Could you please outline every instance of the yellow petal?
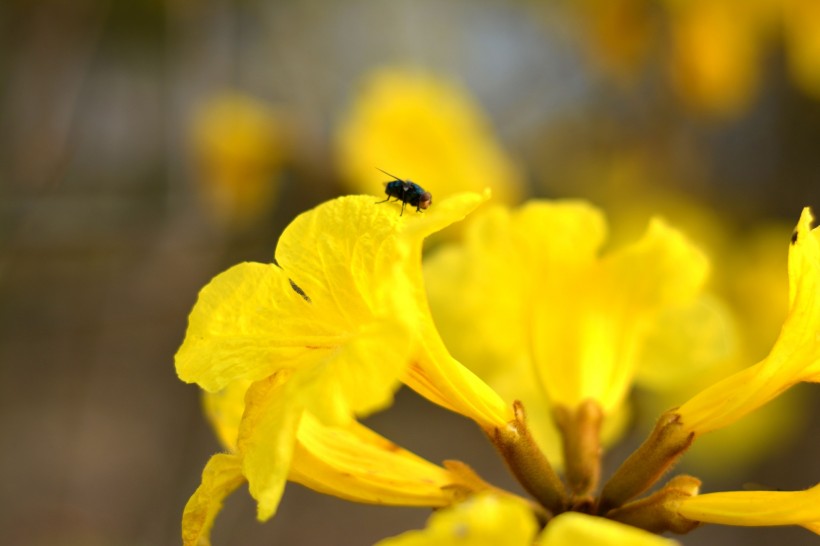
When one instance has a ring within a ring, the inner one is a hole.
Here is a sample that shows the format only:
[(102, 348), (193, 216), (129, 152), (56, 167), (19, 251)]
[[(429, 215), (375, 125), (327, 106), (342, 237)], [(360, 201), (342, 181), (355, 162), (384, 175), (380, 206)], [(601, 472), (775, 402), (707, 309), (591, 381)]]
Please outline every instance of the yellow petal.
[(340, 328), (360, 323), (362, 317), (369, 317), (376, 311), (383, 309), (385, 296), (391, 293), (392, 270), (406, 259), (407, 247), (398, 241), (398, 234), (406, 222), (412, 222), (415, 218), (399, 216), (392, 207), (377, 204), (377, 200), (369, 196), (346, 196), (326, 202), (294, 219), (282, 233), (276, 248), (276, 261), (293, 281), (301, 288), (314, 304), (325, 307), (336, 320), (341, 320)]
[[(656, 218), (641, 240), (602, 259), (598, 265), (592, 264), (581, 279), (587, 286), (565, 284), (564, 306), (573, 307), (572, 299), (578, 297), (576, 324), (560, 323), (566, 319), (550, 311), (549, 301), (543, 301), (536, 311), (536, 325), (539, 335), (534, 339), (537, 365), (542, 374), (542, 381), (552, 400), (573, 407), (587, 398), (596, 399), (607, 414), (617, 408), (626, 397), (632, 383), (641, 352), (653, 325), (660, 317), (663, 311), (692, 301), (702, 286), (708, 271), (708, 263), (704, 255), (680, 233)], [(575, 362), (571, 372), (561, 371), (566, 362)]]
[(398, 536), (380, 541), (376, 546), (495, 546), (499, 545), (512, 546), (531, 546), (537, 527), (535, 518), (526, 506), (520, 502), (483, 493), (451, 508), (437, 512), (430, 517), (426, 529), (421, 531), (410, 531)]
[(454, 223), (462, 220), (491, 197), (491, 191), (486, 189), (480, 193), (468, 192), (451, 195), (434, 206), (426, 210), (424, 215), (401, 224), (401, 231), (409, 240), (418, 243), (410, 249), (418, 255), (421, 249), (419, 245), (423, 239), (441, 230)]
[[(445, 506), (463, 494), (465, 488), (458, 476), (399, 447), (354, 421), (343, 427), (330, 427), (323, 425), (309, 411), (301, 414), (291, 465), (287, 474), (288, 479), (320, 492), (358, 502), (412, 506)], [(274, 419), (273, 411), (283, 411), (275, 401), (285, 401), (283, 388), (272, 388), (264, 393), (264, 400), (257, 400), (262, 391), (257, 385), (250, 395), (255, 402), (243, 426), (246, 436), (252, 428), (254, 434), (260, 433), (263, 444), (252, 449), (257, 449), (261, 472), (268, 476), (278, 476), (281, 485), (282, 469), (272, 466), (276, 460), (289, 459), (292, 455), (279, 452), (288, 446), (275, 433), (272, 439), (263, 428), (258, 428), (258, 419)], [(236, 440), (245, 406), (245, 394), (249, 385), (237, 382), (217, 393), (206, 393), (204, 397), (206, 412), (219, 437), (229, 449), (236, 450)], [(245, 452), (248, 451), (247, 439), (243, 439)]]
[(288, 380), (287, 374), (281, 373), (251, 384), (245, 396), (245, 410), (239, 427), (237, 449), (241, 459), (242, 471), (249, 483), (249, 491), (258, 502), (258, 520), (263, 521), (274, 515), (282, 495), (293, 455), (296, 433), (304, 409), (293, 400), (298, 399), (293, 392), (299, 388), (298, 382)]
[(416, 305), (408, 307), (414, 311), (417, 337), (420, 346), (417, 356), (402, 380), (411, 388), (434, 403), (473, 419), (486, 429), (503, 426), (512, 418), (511, 407), (492, 389), (477, 376), (452, 357), (442, 340), (430, 313), (421, 265), (422, 246), (423, 238), (453, 222), (461, 219), (489, 197), (489, 193), (485, 191), (483, 195), (466, 193), (454, 196), (442, 202), (432, 214), (425, 213), (424, 217), (407, 223), (402, 235), (410, 246), (411, 257), (406, 272), (411, 284), (408, 295)]
[(250, 381), (236, 381), (223, 389), (213, 393), (203, 391), (202, 396), (203, 409), (206, 416), (222, 445), (231, 452), (236, 452), (236, 443), (241, 419), (245, 405), (244, 401), (246, 392), (251, 383)]
[[(359, 407), (372, 408), (375, 402), (368, 383), (380, 377), (377, 369), (370, 377), (361, 378), (354, 368), (363, 366), (362, 362), (379, 364), (387, 361), (401, 351), (402, 343), (407, 346), (407, 340), (401, 336), (402, 331), (391, 330), (374, 334), (372, 340), (353, 340), (337, 351), (320, 366), (289, 374), (284, 371), (258, 382), (249, 391), (250, 382), (236, 381), (218, 392), (205, 394), (204, 403), (206, 414), (223, 444), (232, 451), (239, 449), (245, 470), (251, 485), (251, 494), (260, 501), (260, 518), (265, 519), (272, 515), (283, 489), (294, 447), (293, 430), (304, 408), (317, 408), (323, 411), (323, 420), (327, 422), (343, 421), (337, 417)], [(328, 412), (335, 412), (339, 415), (328, 417)], [(237, 447), (237, 435), (241, 434)], [(347, 404), (348, 397), (354, 400)]]
[(402, 382), (418, 393), (434, 403), (472, 419), (487, 432), (505, 426), (513, 418), (512, 407), (503, 400), (499, 394), (480, 378), (451, 356), (431, 322), (424, 332), (423, 352), (409, 368)]
[(820, 372), (820, 268), (820, 231), (811, 229), (812, 216), (808, 209), (804, 209), (797, 227), (789, 253), (789, 291), (790, 309), (784, 326), (769, 355), (761, 362), (732, 375), (697, 394), (678, 409), (684, 427), (699, 434), (727, 426), (766, 403), (796, 383), (802, 381), (816, 381)]
[(392, 403), (393, 393), (398, 384), (399, 374), (409, 362), (411, 355), (412, 333), (404, 323), (389, 319), (371, 323), (362, 327), (358, 333), (337, 349), (322, 357), (318, 365), (305, 370), (302, 388), (299, 395), (305, 408), (329, 424), (343, 424), (350, 421), (352, 415), (365, 416), (385, 408)]
[(239, 459), (235, 455), (217, 454), (211, 457), (203, 471), (201, 484), (188, 501), (184, 509), (182, 523), (183, 546), (210, 546), (210, 531), (217, 515), (221, 509), (225, 498), (244, 482)]
[(222, 389), (232, 381), (241, 380), (254, 381), (268, 376), (278, 369), (295, 365), (299, 358), (309, 351), (308, 347), (330, 347), (340, 342), (341, 329), (333, 326), (324, 314), (316, 312), (315, 306), (306, 301), (293, 289), (287, 276), (280, 268), (272, 264), (244, 263), (233, 267), (213, 279), (200, 293), (197, 303), (190, 315), (186, 337), (176, 356), (177, 373), (185, 382), (196, 382), (204, 389), (212, 392)]
[(750, 491), (713, 493), (677, 499), (670, 504), (670, 508), (690, 520), (711, 523), (739, 526), (759, 526), (800, 525), (820, 535), (820, 483), (811, 489), (795, 492), (771, 491)]
[(298, 433), (298, 442), (289, 479), (317, 491), (357, 502), (392, 505), (441, 507), (451, 504), (461, 493), (458, 478), (447, 470), (431, 463), (401, 448), (356, 422), (344, 427), (326, 427), (307, 412), (301, 422)]
[(582, 262), (593, 259), (605, 237), (606, 229), (602, 215), (590, 206), (575, 202), (553, 203), (532, 201), (516, 212), (497, 206), (486, 209), (470, 218), (464, 244), (446, 246), (435, 253), (425, 263), (426, 280), (434, 316), (448, 346), (452, 348), (454, 355), (483, 377), (489, 379), (523, 357), (529, 358), (531, 328), (523, 322), (531, 314), (532, 298), (547, 272), (541, 269), (544, 264), (564, 266), (567, 260)]
[(678, 543), (637, 528), (610, 520), (575, 512), (566, 512), (551, 520), (544, 531), (535, 543), (538, 546), (620, 546), (624, 545), (635, 546), (672, 546)]

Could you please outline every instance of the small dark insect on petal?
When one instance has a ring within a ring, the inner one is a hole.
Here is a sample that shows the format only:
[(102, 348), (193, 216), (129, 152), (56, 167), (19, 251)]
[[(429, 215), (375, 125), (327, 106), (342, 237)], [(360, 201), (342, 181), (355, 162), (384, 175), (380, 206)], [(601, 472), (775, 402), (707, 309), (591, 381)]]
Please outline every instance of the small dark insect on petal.
[(796, 244), (796, 243), (798, 239), (798, 231), (794, 231), (791, 237), (791, 244)]
[(289, 278), (290, 279), (288, 279), (293, 290), (299, 295), (306, 301), (309, 303), (313, 303), (312, 302), (308, 295), (296, 284), (295, 284), (293, 280)]
[(395, 180), (385, 183), (385, 192), (388, 198), (376, 204), (387, 202), (392, 198), (402, 202), (400, 217), (402, 216), (405, 209), (408, 204), (415, 207), (417, 212), (427, 209), (432, 203), (432, 195), (417, 184), (409, 180), (403, 180), (385, 171), (377, 169)]

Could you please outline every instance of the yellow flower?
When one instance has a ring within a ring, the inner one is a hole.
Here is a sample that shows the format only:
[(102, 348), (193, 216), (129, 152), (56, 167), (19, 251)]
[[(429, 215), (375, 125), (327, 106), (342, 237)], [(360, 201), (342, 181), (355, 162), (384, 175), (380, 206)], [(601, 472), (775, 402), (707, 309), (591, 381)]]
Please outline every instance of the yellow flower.
[(289, 153), (286, 143), (287, 126), (280, 114), (263, 102), (237, 92), (227, 92), (210, 98), (198, 108), (192, 126), (193, 152), (199, 168), (197, 179), (201, 184), (199, 188), (208, 210), (219, 224), (232, 228), (241, 228), (249, 225), (270, 211), (275, 202), (279, 186), (278, 173)]
[(467, 229), (465, 245), (441, 249), (425, 266), (435, 316), (455, 354), (504, 395), (523, 401), (540, 445), (554, 458), (549, 446), (555, 444), (555, 434), (550, 432), (550, 405), (575, 412), (588, 400), (594, 401), (614, 429), (621, 425), (623, 400), (627, 397), (646, 336), (661, 312), (691, 301), (703, 282), (708, 268), (704, 257), (683, 236), (659, 220), (653, 221), (643, 238), (631, 246), (599, 256), (607, 231), (601, 212), (579, 201), (553, 202), (532, 201), (514, 212), (498, 207), (476, 214)]
[[(205, 403), (222, 442), (236, 454), (252, 495), (258, 501), (260, 520), (274, 515), (288, 474), (301, 467), (292, 462), (297, 442), (310, 453), (309, 414), (325, 424), (352, 427), (355, 418), (388, 406), (401, 378), (435, 401), (471, 417), (489, 430), (503, 426), (512, 418), (512, 411), (493, 391), (451, 358), (441, 343), (430, 318), (420, 280), (421, 243), (424, 237), (463, 217), (486, 197), (467, 193), (447, 200), (423, 215), (401, 217), (393, 206), (378, 206), (372, 197), (361, 196), (336, 199), (298, 217), (284, 232), (277, 247), (275, 264), (243, 263), (219, 275), (204, 288), (190, 316), (187, 335), (176, 356), (177, 373), (184, 381), (195, 382), (210, 394)], [(225, 458), (217, 455), (212, 465), (224, 465)], [(204, 492), (194, 497), (208, 496), (208, 484), (203, 482)], [(304, 465), (307, 454), (296, 462)]]
[(383, 191), (383, 182), (390, 179), (376, 169), (381, 168), (401, 178), (410, 178), (432, 193), (434, 202), (438, 196), (464, 191), (481, 191), (490, 187), (495, 199), (505, 202), (514, 202), (520, 197), (522, 183), (521, 176), (514, 164), (502, 150), (481, 107), (466, 91), (455, 84), (414, 69), (388, 67), (373, 72), (362, 85), (363, 89), (338, 127), (335, 139), (339, 168), (351, 189), (366, 193)]

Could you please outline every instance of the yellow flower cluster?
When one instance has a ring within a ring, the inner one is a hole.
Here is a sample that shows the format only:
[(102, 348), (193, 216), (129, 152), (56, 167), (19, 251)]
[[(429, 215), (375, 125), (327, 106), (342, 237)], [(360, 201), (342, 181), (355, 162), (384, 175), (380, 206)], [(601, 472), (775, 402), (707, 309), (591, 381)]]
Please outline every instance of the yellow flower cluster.
[[(709, 267), (704, 255), (681, 233), (657, 218), (636, 243), (602, 254), (607, 229), (601, 212), (581, 201), (533, 201), (514, 211), (497, 205), (476, 213), (464, 233), (465, 242), (447, 245), (421, 268), (423, 239), (472, 213), (489, 195), (466, 193), (443, 199), (422, 213), (399, 215), (399, 204), (377, 205), (375, 196), (349, 196), (330, 201), (298, 217), (282, 234), (272, 264), (242, 263), (221, 274), (203, 289), (190, 317), (186, 338), (175, 359), (178, 376), (203, 388), (205, 411), (227, 452), (213, 455), (183, 514), (184, 545), (210, 545), (209, 532), (226, 496), (247, 481), (261, 520), (274, 516), (287, 480), (355, 502), (445, 508), (432, 516), (428, 528), (383, 541), (382, 546), (425, 544), (492, 544), (557, 546), (583, 544), (669, 544), (655, 532), (685, 533), (703, 522), (736, 525), (799, 525), (820, 532), (819, 487), (800, 492), (731, 492), (699, 495), (699, 479), (678, 475), (650, 495), (641, 497), (702, 434), (730, 425), (800, 381), (820, 381), (820, 235), (807, 208), (801, 216), (789, 250), (790, 311), (782, 331), (768, 358), (710, 387), (663, 415), (645, 443), (599, 488), (601, 447), (616, 436), (638, 368), (645, 364), (647, 341), (660, 323), (674, 336), (693, 315), (684, 311), (697, 303)], [(485, 482), (465, 464), (454, 460), (438, 467), (360, 425), (358, 418), (386, 408), (402, 382), (434, 403), (468, 417), (479, 425), (532, 499), (525, 499)], [(563, 479), (550, 463), (562, 458)]]

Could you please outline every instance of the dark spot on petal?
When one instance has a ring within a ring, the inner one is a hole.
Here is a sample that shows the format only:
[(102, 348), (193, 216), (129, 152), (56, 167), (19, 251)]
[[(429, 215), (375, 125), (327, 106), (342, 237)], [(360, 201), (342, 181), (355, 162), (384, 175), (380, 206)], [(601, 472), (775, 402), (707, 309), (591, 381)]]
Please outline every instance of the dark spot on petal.
[(794, 231), (791, 237), (791, 243), (794, 244), (797, 242), (798, 238), (798, 231)]
[(311, 299), (306, 294), (299, 286), (295, 284), (293, 280), (289, 278), (288, 280), (289, 280), (291, 286), (295, 292), (303, 298), (303, 299), (309, 303), (311, 303)]

